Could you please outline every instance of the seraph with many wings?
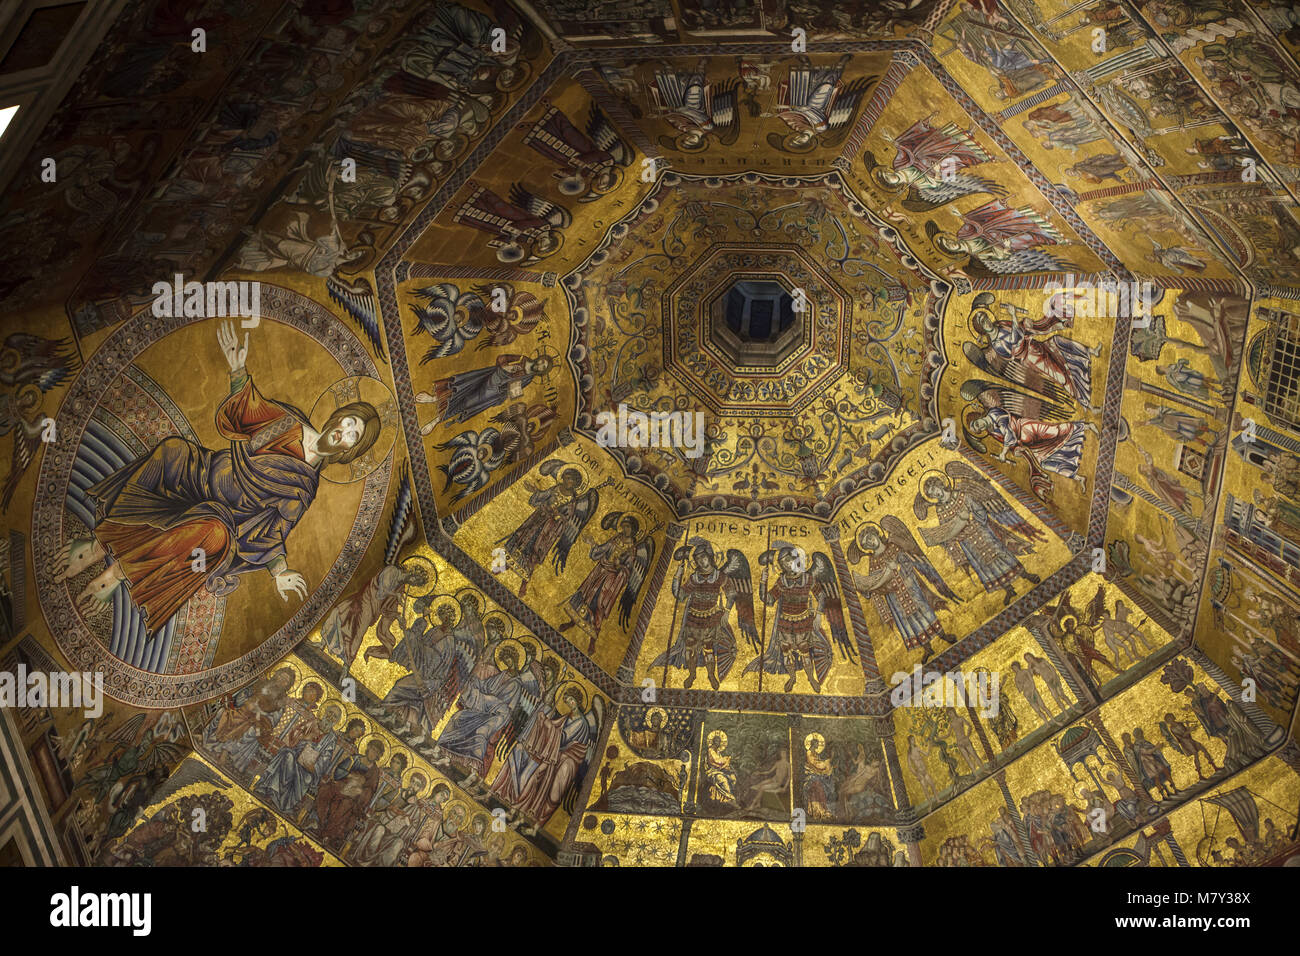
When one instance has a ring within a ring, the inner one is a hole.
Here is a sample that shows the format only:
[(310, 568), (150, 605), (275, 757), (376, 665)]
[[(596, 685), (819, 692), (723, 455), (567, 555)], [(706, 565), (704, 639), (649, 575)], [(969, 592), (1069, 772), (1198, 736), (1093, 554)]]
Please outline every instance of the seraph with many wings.
[(419, 364), (456, 354), (461, 351), (466, 343), (479, 335), (487, 318), (485, 301), (475, 292), (462, 292), (456, 285), (449, 283), (438, 283), (415, 290), (413, 294), (426, 304), (411, 307), (418, 324), (411, 334), (418, 336), (428, 333), (437, 343), (425, 352)]

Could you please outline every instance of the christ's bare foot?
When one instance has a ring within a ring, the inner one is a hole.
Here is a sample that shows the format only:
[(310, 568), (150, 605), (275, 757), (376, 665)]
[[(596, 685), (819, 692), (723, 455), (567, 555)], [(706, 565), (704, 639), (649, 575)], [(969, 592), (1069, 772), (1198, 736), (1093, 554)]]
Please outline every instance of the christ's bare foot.
[(96, 538), (77, 538), (71, 540), (61, 549), (58, 559), (58, 577), (62, 580), (70, 580), (105, 557), (106, 552)]
[(113, 592), (119, 587), (123, 580), (119, 573), (117, 565), (113, 564), (88, 584), (77, 597), (77, 609), (83, 616), (90, 617), (98, 615), (109, 607)]

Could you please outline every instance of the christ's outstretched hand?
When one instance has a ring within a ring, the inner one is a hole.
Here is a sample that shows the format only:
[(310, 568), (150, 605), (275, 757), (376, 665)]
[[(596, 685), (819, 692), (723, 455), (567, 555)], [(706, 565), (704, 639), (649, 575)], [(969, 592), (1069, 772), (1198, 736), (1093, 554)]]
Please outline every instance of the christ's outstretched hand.
[(229, 367), (232, 373), (240, 371), (244, 368), (248, 351), (249, 333), (245, 332), (243, 346), (239, 345), (236, 330), (233, 322), (222, 322), (218, 329), (218, 340)]
[(306, 598), (308, 591), (304, 577), (296, 571), (288, 570), (277, 574), (274, 578), (277, 589), (284, 601), (288, 601), (290, 593), (296, 593), (301, 600)]

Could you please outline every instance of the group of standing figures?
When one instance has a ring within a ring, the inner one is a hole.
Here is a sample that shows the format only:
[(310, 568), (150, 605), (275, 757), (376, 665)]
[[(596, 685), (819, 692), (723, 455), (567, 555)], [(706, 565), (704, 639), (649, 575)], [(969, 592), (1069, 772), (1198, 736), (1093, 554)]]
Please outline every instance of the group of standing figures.
[[(747, 557), (737, 548), (718, 553), (710, 540), (696, 536), (674, 553), (679, 565), (671, 585), (678, 618), (672, 644), (652, 662), (651, 668), (674, 667), (687, 671), (684, 687), (692, 687), (701, 667), (715, 690), (731, 671), (739, 651), (730, 620), (734, 608), (736, 627), (756, 652), (742, 673), (783, 675), (785, 692), (793, 690), (802, 672), (814, 692), (821, 692), (837, 651), (848, 661), (858, 660), (844, 620), (840, 583), (830, 556), (783, 541), (770, 542), (758, 559), (763, 570), (757, 591), (762, 607), (772, 606), (770, 625), (760, 630), (755, 621), (753, 578)], [(1022, 519), (979, 473), (961, 462), (950, 462), (943, 471), (933, 470), (921, 476), (913, 511), (922, 520), (934, 509), (939, 524), (918, 529), (928, 545), (942, 547), (952, 562), (985, 593), (1004, 592), (1004, 604), (1016, 598), (1015, 584), (1021, 577), (1036, 585), (1040, 580), (1020, 560), (1044, 534)], [(923, 651), (922, 663), (934, 655), (933, 638), (954, 643), (937, 614), (962, 599), (942, 577), (905, 524), (897, 516), (888, 515), (860, 526), (845, 553), (853, 565), (867, 558), (867, 574), (849, 572), (850, 587), (870, 599), (881, 622), (897, 634), (906, 648)]]
[[(757, 559), (763, 570), (757, 589), (763, 620), (756, 619), (754, 578), (749, 559), (737, 548), (719, 548), (709, 539), (696, 536), (674, 552), (675, 571), (671, 587), (675, 605), (670, 644), (650, 666), (685, 670), (687, 689), (694, 685), (702, 668), (714, 690), (729, 677), (739, 653), (737, 630), (755, 653), (741, 673), (784, 677), (784, 691), (793, 691), (802, 673), (814, 693), (822, 690), (837, 653), (852, 662), (858, 655), (845, 623), (840, 578), (830, 556), (783, 540), (769, 541)], [(1019, 559), (1046, 537), (1022, 518), (979, 472), (958, 460), (921, 475), (912, 509), (919, 520), (936, 512), (937, 525), (919, 528), (927, 546), (942, 547), (954, 565), (984, 593), (1004, 592), (1004, 605), (1016, 598), (1016, 581), (1040, 582)], [(923, 663), (932, 657), (934, 637), (953, 643), (937, 614), (960, 597), (943, 579), (905, 524), (894, 515), (863, 524), (846, 550), (850, 563), (868, 559), (867, 574), (850, 573), (852, 588), (870, 598), (882, 622), (896, 632), (907, 648), (923, 651)], [(582, 468), (551, 459), (538, 470), (553, 481), (549, 486), (527, 483), (532, 513), (500, 541), (508, 569), (520, 576), (519, 594), (526, 594), (530, 580), (548, 561), (557, 575), (564, 573), (573, 548), (600, 507), (600, 486), (590, 487)], [(655, 552), (655, 543), (634, 516), (618, 511), (606, 514), (599, 526), (612, 534), (588, 548), (593, 567), (565, 604), (571, 619), (592, 635), (588, 652), (617, 601), (620, 624), (626, 629)]]

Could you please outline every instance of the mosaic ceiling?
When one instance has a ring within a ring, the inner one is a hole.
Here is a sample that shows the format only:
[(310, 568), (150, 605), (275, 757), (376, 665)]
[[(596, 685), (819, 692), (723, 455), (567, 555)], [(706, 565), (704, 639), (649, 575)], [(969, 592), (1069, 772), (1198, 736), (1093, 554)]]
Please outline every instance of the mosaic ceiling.
[[(20, 250), (1, 281), (0, 438), (11, 454), (2, 494), (0, 659), (8, 671), (103, 674), (103, 714), (48, 703), (3, 710), (12, 772), (34, 779), (36, 838), (8, 852), (28, 863), (319, 865), (1207, 866), (1283, 863), (1300, 848), (1300, 753), (1294, 740), (1300, 666), (1300, 21), (1288, 4), (926, 0), (845, 7), (788, 0), (723, 4), (520, 2), (357, 0), (343, 4), (207, 4), (178, 20), (166, 3), (127, 3), (8, 185), (0, 209), (5, 248)], [(198, 806), (223, 824), (192, 840), (176, 823)]]

